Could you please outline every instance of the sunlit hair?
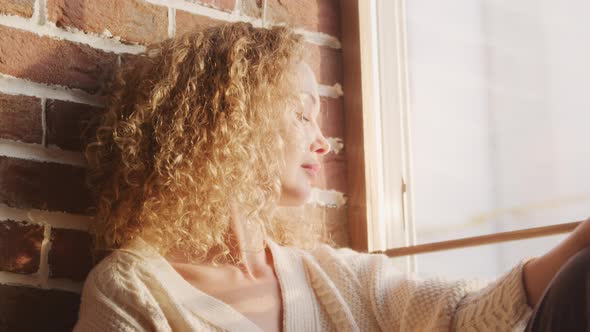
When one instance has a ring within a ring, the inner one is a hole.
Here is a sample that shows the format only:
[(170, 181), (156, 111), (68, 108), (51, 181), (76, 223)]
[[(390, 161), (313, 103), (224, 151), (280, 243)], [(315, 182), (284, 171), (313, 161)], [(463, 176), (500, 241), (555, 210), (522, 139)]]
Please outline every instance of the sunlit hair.
[(300, 214), (294, 215), (276, 210), (281, 188), (279, 176), (284, 165), (282, 129), (291, 117), (286, 114), (298, 94), (294, 90), (294, 64), (303, 60), (302, 38), (287, 27), (256, 28), (246, 23), (230, 23), (190, 33), (149, 46), (141, 55), (125, 58), (107, 88), (109, 98), (105, 112), (94, 120), (94, 128), (85, 150), (88, 165), (87, 182), (96, 198), (95, 222), (92, 227), (95, 238), (95, 248), (102, 252), (120, 248), (139, 235), (146, 239), (162, 253), (180, 249), (190, 261), (217, 263), (231, 259), (225, 237), (230, 219), (230, 202), (235, 204), (251, 223), (260, 225), (271, 238), (283, 245), (312, 246), (325, 234), (322, 223), (308, 220)]

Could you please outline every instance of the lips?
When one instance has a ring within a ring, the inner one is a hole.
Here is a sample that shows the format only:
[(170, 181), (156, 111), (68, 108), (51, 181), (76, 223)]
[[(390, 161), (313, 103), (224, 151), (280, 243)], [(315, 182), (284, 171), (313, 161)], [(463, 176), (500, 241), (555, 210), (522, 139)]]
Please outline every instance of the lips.
[(301, 166), (305, 171), (310, 176), (315, 180), (318, 176), (318, 174), (321, 168), (321, 165), (319, 164), (305, 164)]
[(321, 169), (321, 165), (319, 164), (305, 164), (301, 166), (304, 168), (310, 170), (316, 173), (320, 171)]

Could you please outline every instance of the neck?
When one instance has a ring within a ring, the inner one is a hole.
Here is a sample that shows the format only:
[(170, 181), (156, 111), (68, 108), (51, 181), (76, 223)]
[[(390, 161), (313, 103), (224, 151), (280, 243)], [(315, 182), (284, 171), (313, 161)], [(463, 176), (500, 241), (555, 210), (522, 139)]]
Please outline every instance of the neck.
[(247, 276), (254, 278), (267, 270), (269, 265), (269, 258), (265, 249), (265, 243), (266, 235), (262, 227), (257, 224), (251, 223), (234, 207), (232, 207), (232, 219), (226, 235), (227, 243), (230, 251), (230, 255), (235, 258), (237, 262), (235, 265)]
[[(223, 264), (226, 268), (237, 269), (247, 278), (254, 279), (268, 275), (268, 269), (273, 267), (272, 258), (265, 249), (265, 244), (266, 234), (262, 228), (256, 224), (248, 222), (246, 218), (232, 205), (232, 218), (227, 233), (224, 234), (225, 241), (229, 248), (231, 257), (235, 258), (233, 262), (229, 261)], [(170, 251), (165, 257), (176, 265), (184, 265), (189, 264), (178, 250)], [(202, 267), (210, 264), (197, 264)], [(215, 253), (209, 252), (211, 258)]]

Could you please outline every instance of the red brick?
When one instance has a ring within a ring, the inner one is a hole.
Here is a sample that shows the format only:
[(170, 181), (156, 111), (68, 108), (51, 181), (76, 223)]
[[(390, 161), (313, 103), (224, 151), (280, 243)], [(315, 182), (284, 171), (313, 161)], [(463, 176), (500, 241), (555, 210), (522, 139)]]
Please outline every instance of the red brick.
[(98, 1), (76, 0), (47, 0), (47, 7), (48, 20), (53, 22), (59, 27), (72, 27), (87, 32), (101, 34), (106, 28), (114, 37), (120, 37), (122, 42), (145, 44), (161, 41), (167, 38), (168, 20), (168, 8), (137, 0), (104, 0)]
[(0, 156), (0, 203), (19, 208), (32, 208), (56, 211), (64, 211), (73, 213), (90, 214), (91, 202), (90, 194), (85, 185), (84, 179), (85, 169), (70, 165), (46, 162), (38, 162), (8, 157)]
[(336, 83), (341, 83), (342, 79), (342, 57), (341, 50), (328, 47), (319, 46), (314, 44), (306, 43), (305, 47), (306, 47), (307, 56), (306, 60), (314, 72), (319, 83), (326, 85), (333, 85)]
[(319, 121), (320, 127), (325, 137), (337, 137), (344, 138), (344, 115), (343, 102), (342, 98), (320, 97), (321, 111), (320, 110)]
[(81, 231), (64, 229), (53, 228), (51, 234), (51, 249), (49, 253), (48, 261), (50, 269), (50, 278), (68, 278), (77, 281), (83, 281), (93, 266), (91, 253), (92, 245), (92, 240), (90, 234)]
[(84, 129), (92, 116), (103, 111), (103, 109), (84, 104), (77, 103), (58, 100), (48, 100), (46, 106), (47, 143), (51, 145), (55, 145), (63, 149), (70, 150), (81, 151), (83, 147), (83, 141), (82, 136)]
[(31, 224), (10, 220), (0, 220), (0, 270), (5, 271), (24, 274), (31, 274), (37, 272), (39, 268), (41, 244), (44, 237), (44, 228), (40, 225)]
[(340, 11), (339, 0), (267, 0), (266, 16), (266, 20), (272, 23), (280, 23), (284, 22), (296, 27), (300, 27), (310, 31), (315, 31), (324, 33), (338, 37), (340, 36)]
[(342, 156), (338, 158), (329, 159), (327, 158), (323, 158), (322, 163), (322, 169), (319, 174), (318, 179), (313, 185), (321, 189), (334, 190), (344, 193), (348, 192), (347, 191), (347, 173), (346, 162)]
[(110, 77), (113, 69), (116, 65), (116, 55), (94, 49), (88, 46), (62, 40), (57, 40), (47, 37), (41, 37), (32, 33), (3, 26), (0, 27), (0, 72), (6, 74), (42, 83), (63, 85), (69, 87), (78, 88), (93, 93), (97, 91), (103, 82)]
[(324, 207), (326, 214), (325, 222), (327, 231), (329, 235), (334, 242), (337, 247), (350, 247), (350, 241), (348, 231), (347, 208), (346, 206), (336, 207), (338, 208), (328, 207)]
[[(327, 154), (322, 157), (322, 162), (327, 162), (344, 161), (346, 158), (346, 151), (345, 153), (346, 146), (345, 142), (342, 140), (341, 142), (343, 146), (337, 153), (335, 150), (332, 150)], [(332, 138), (335, 139), (337, 138)]]
[(50, 331), (55, 332), (72, 330), (78, 318), (78, 313), (80, 301), (80, 295), (75, 293), (56, 290), (47, 290), (30, 287), (6, 285), (0, 284), (0, 331)]
[(217, 9), (223, 10), (224, 11), (231, 12), (235, 9), (236, 0), (185, 0), (185, 1), (199, 4)]
[(34, 6), (35, 0), (10, 0), (6, 1), (0, 1), (0, 14), (5, 15), (15, 15), (24, 17), (29, 18), (33, 16)]
[(319, 220), (324, 223), (326, 230), (324, 241), (338, 247), (349, 247), (348, 225), (347, 218), (347, 210), (346, 206), (334, 207), (315, 205), (311, 207), (311, 215), (314, 220)]
[(176, 36), (180, 36), (185, 33), (189, 31), (198, 31), (208, 27), (224, 23), (226, 22), (214, 19), (204, 16), (194, 14), (184, 11), (176, 10)]
[(0, 93), (0, 138), (19, 141), (29, 143), (34, 143), (41, 144), (43, 135), (41, 113), (41, 102), (39, 98), (21, 95), (9, 95)]
[(262, 18), (263, 14), (263, 10), (264, 0), (241, 0), (241, 13), (244, 15), (256, 18)]

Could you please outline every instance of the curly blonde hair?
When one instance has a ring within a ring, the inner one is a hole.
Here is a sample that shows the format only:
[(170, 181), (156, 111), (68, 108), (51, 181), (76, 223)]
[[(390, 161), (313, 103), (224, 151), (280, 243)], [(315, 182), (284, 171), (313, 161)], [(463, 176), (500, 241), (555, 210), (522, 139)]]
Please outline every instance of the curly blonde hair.
[[(214, 264), (231, 259), (224, 236), (230, 223), (230, 203), (235, 204), (250, 222), (257, 223), (276, 241), (283, 245), (311, 246), (325, 235), (323, 223), (305, 221), (302, 213), (280, 213), (277, 204), (281, 192), (280, 171), (284, 167), (283, 144), (280, 121), (295, 96), (292, 68), (296, 62), (303, 61), (302, 38), (287, 27), (257, 28), (248, 23), (229, 23), (190, 33), (146, 47), (145, 52), (124, 62), (107, 86), (109, 98), (105, 112), (94, 120), (94, 129), (84, 152), (88, 164), (87, 183), (96, 198), (96, 223), (91, 227), (95, 237), (95, 250), (104, 252), (120, 248), (139, 235), (147, 239), (163, 254), (179, 248), (191, 262), (209, 261)], [(212, 250), (219, 253), (212, 260), (208, 255)]]

